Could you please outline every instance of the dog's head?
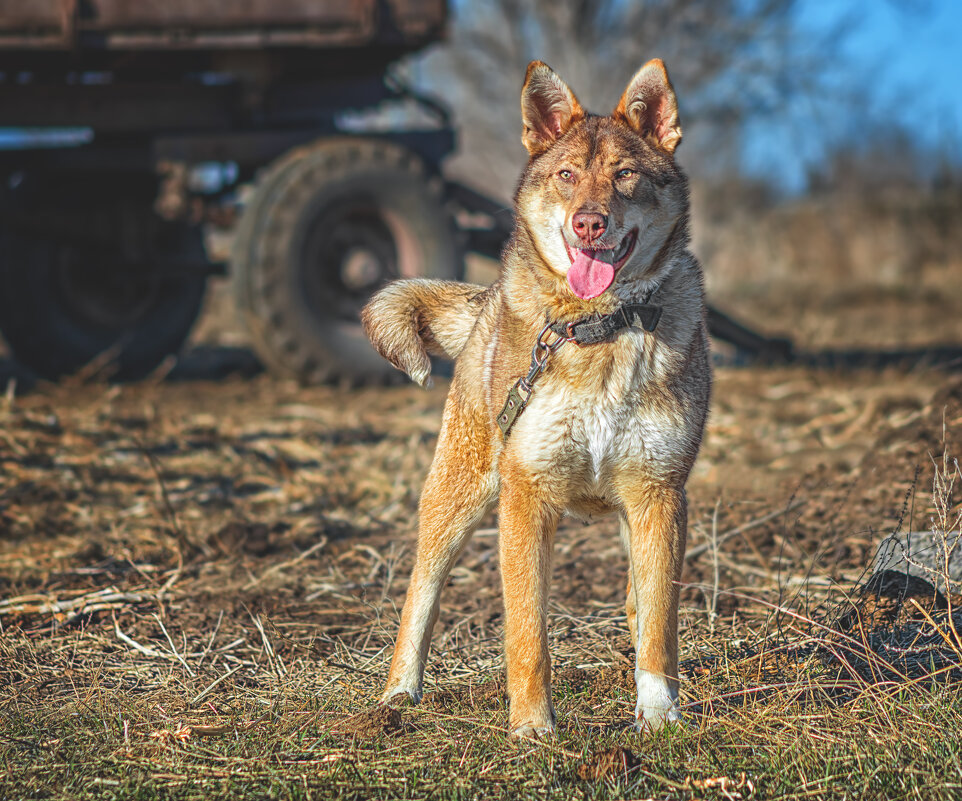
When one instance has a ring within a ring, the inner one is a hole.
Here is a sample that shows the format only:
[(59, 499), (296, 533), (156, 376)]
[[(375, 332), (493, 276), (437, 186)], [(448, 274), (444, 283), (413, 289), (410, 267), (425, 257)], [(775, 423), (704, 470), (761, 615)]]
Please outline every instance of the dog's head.
[(681, 138), (676, 98), (662, 60), (654, 58), (634, 75), (612, 115), (604, 117), (587, 114), (567, 85), (544, 62), (529, 64), (521, 99), (524, 128), (522, 140), (531, 157), (517, 193), (518, 212), (544, 262), (556, 276), (567, 279), (567, 288), (581, 299), (591, 299), (641, 278), (654, 280), (667, 241), (687, 218), (687, 182), (675, 163), (674, 152)]

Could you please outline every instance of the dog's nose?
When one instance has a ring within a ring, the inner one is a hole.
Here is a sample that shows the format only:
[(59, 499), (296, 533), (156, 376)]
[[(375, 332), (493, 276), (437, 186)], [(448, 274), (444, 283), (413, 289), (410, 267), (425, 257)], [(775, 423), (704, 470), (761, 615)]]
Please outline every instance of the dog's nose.
[(575, 233), (583, 243), (590, 244), (602, 236), (606, 230), (608, 220), (606, 216), (601, 214), (595, 213), (579, 212), (573, 215), (572, 222), (572, 227)]

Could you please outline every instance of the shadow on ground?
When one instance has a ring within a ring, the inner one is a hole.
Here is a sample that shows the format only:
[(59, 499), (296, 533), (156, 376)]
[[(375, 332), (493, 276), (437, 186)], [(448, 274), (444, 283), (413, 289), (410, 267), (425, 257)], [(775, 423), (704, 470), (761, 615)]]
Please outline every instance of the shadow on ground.
[[(942, 344), (917, 348), (869, 349), (849, 349), (841, 348), (797, 352), (783, 364), (821, 369), (858, 369), (881, 370), (894, 367), (905, 369), (922, 368), (935, 368), (954, 372), (962, 370), (962, 346), (954, 344)], [(262, 373), (264, 368), (250, 349), (236, 346), (202, 345), (188, 349), (169, 365), (161, 366), (154, 375), (166, 381), (220, 380), (229, 377), (250, 378)], [(13, 381), (19, 393), (32, 390), (41, 379), (9, 357), (0, 356), (0, 392)], [(730, 352), (723, 348), (715, 353), (716, 365), (730, 367), (754, 366), (755, 361), (751, 356), (741, 351)], [(434, 372), (441, 377), (450, 377), (453, 371), (447, 362), (436, 364)], [(97, 375), (109, 380), (109, 376)]]
[[(263, 372), (263, 367), (252, 351), (246, 347), (201, 345), (187, 349), (172, 363), (158, 368), (154, 375), (164, 380), (175, 381), (208, 380), (220, 380), (231, 376), (249, 378)], [(0, 357), (0, 392), (11, 382), (15, 381), (18, 392), (30, 391), (42, 379), (9, 357)], [(110, 378), (105, 374), (98, 374), (96, 378)]]

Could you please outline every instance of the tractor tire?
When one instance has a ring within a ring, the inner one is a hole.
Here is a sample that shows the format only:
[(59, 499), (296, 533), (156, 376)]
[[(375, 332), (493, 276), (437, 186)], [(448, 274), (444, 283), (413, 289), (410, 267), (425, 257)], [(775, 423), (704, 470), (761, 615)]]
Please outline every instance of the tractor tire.
[[(179, 351), (201, 309), (206, 287), (206, 274), (165, 273), (119, 262), (115, 254), (95, 248), (51, 241), (7, 231), (0, 232), (0, 331), (16, 361), (41, 377), (54, 380), (91, 366), (98, 375), (121, 380), (138, 379), (150, 373), (168, 356)], [(204, 258), (200, 231), (182, 226), (170, 226), (157, 244), (157, 254), (162, 257), (167, 249), (175, 259), (187, 249), (195, 261)]]
[(286, 154), (263, 174), (242, 214), (232, 251), (231, 274), (238, 311), (256, 354), (274, 374), (310, 384), (336, 380), (353, 384), (388, 380), (398, 373), (372, 349), (359, 323), (360, 310), (375, 291), (392, 279), (410, 277), (461, 278), (464, 259), (459, 233), (442, 200), (442, 183), (416, 155), (389, 141), (358, 138), (334, 138), (319, 141)]

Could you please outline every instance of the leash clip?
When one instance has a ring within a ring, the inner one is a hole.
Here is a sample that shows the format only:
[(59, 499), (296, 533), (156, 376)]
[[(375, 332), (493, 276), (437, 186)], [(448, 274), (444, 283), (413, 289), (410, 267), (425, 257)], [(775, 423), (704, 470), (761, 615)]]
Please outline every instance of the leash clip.
[(524, 377), (518, 379), (509, 392), (504, 405), (497, 418), (497, 423), (505, 438), (529, 401), (533, 392), (534, 384), (546, 367), (550, 356), (570, 339), (556, 335), (558, 340), (550, 343), (545, 340), (545, 336), (552, 329), (549, 322), (540, 332), (532, 349), (531, 363), (528, 374)]

